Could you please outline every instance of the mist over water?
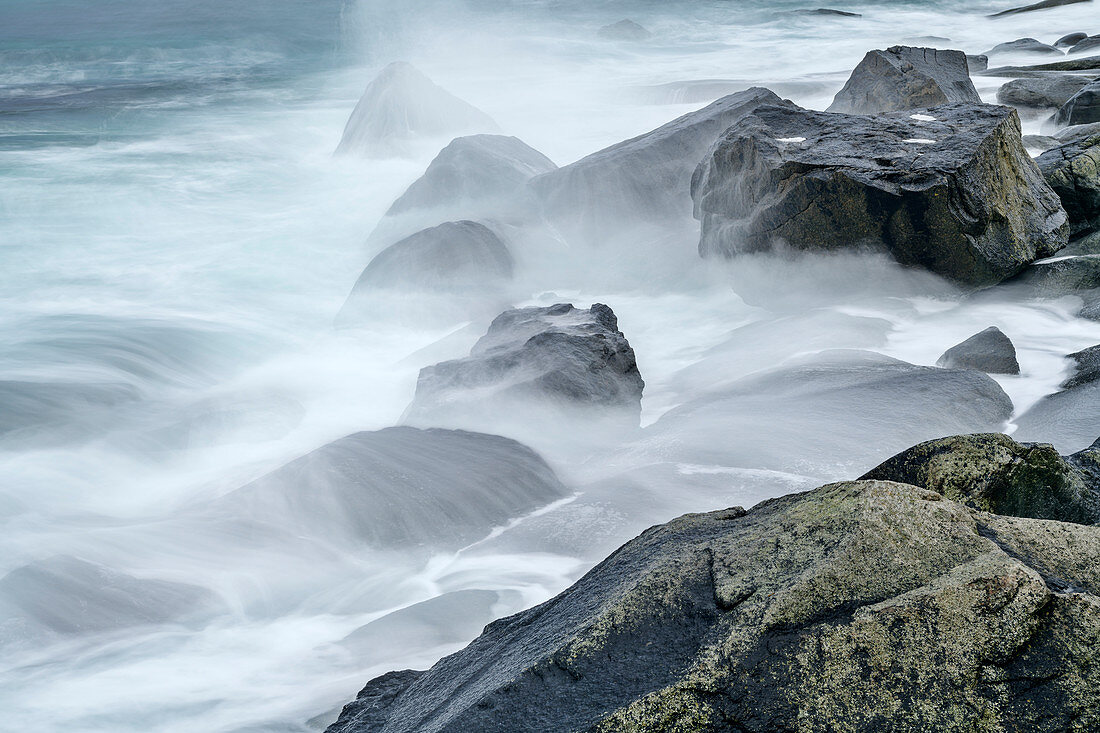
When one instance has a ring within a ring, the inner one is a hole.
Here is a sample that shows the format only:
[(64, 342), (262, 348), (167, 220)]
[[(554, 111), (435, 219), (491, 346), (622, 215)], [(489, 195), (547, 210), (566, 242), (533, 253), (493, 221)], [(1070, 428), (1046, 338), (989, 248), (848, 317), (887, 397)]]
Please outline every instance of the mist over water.
[[(876, 254), (703, 261), (690, 212), (668, 229), (630, 227), (566, 240), (515, 226), (516, 276), (505, 305), (609, 304), (646, 380), (640, 429), (596, 450), (578, 451), (569, 422), (548, 422), (521, 436), (562, 482), (531, 478), (501, 516), (471, 493), (461, 543), (418, 540), (377, 548), (342, 530), (345, 497), (318, 475), (308, 512), (251, 505), (234, 492), (343, 436), (400, 424), (423, 366), (468, 354), (490, 319), (453, 313), (417, 318), (418, 295), (397, 293), (356, 328), (333, 325), (363, 267), (395, 237), (378, 226), (388, 208), (450, 139), (423, 140), (405, 157), (374, 159), (332, 155), (362, 89), (386, 63), (406, 60), (559, 165), (654, 128), (734, 90), (762, 84), (804, 106), (823, 109), (867, 50), (939, 35), (971, 54), (1025, 35), (1048, 41), (1074, 30), (1097, 31), (1090, 4), (995, 20), (983, 17), (1003, 2), (888, 2), (844, 4), (861, 19), (782, 15), (797, 2), (392, 2), (388, 0), (99, 2), (0, 0), (0, 646), (0, 729), (50, 731), (302, 731), (323, 729), (368, 678), (391, 669), (422, 668), (466, 644), (488, 621), (547, 599), (646, 526), (689, 512), (743, 504), (857, 475), (894, 451), (890, 440), (823, 443), (830, 421), (852, 422), (858, 438), (864, 400), (903, 400), (888, 383), (862, 384), (811, 382), (805, 394), (766, 390), (833, 349), (866, 350), (921, 366), (973, 333), (996, 324), (1016, 343), (1022, 375), (996, 378), (1018, 414), (1055, 389), (1069, 371), (1064, 355), (1100, 342), (1100, 324), (1075, 318), (1080, 301), (966, 295), (931, 275), (906, 270)], [(751, 379), (770, 395), (742, 418), (759, 429), (742, 436), (707, 407)], [(644, 44), (601, 40), (595, 30), (628, 16), (654, 33)], [(974, 77), (990, 102), (1003, 78)], [(895, 437), (906, 445), (928, 437), (915, 429)], [(541, 466), (524, 464), (523, 476), (543, 476)], [(1023, 119), (1025, 132), (1039, 132), (1040, 119)], [(416, 537), (416, 507), (405, 518)]]

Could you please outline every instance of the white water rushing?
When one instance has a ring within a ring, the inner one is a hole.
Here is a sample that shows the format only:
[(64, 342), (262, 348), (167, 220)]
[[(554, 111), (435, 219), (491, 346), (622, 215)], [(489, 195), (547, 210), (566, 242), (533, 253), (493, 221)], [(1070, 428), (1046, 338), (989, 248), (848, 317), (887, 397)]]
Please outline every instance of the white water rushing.
[[(936, 35), (973, 54), (1025, 35), (1049, 42), (1070, 31), (1100, 32), (1091, 3), (990, 21), (982, 14), (1007, 6), (996, 2), (858, 2), (842, 5), (863, 18), (778, 15), (801, 4), (715, 2), (392, 2), (388, 0), (240, 3), (241, 9), (201, 0), (74, 2), (0, 0), (0, 383), (0, 471), (0, 576), (64, 555), (135, 577), (207, 588), (217, 610), (198, 619), (27, 636), (22, 628), (0, 626), (0, 731), (298, 731), (323, 729), (369, 677), (391, 669), (424, 667), (468, 642), (486, 621), (552, 597), (641, 527), (685, 513), (741, 504), (859, 474), (854, 457), (787, 470), (745, 462), (689, 462), (631, 449), (572, 463), (549, 436), (537, 447), (574, 493), (456, 553), (379, 553), (317, 533), (277, 544), (234, 530), (233, 517), (211, 515), (214, 499), (336, 438), (399, 423), (422, 366), (464, 354), (485, 324), (417, 327), (382, 319), (361, 330), (335, 330), (332, 321), (374, 248), (365, 240), (387, 208), (447, 141), (430, 141), (411, 159), (373, 160), (331, 155), (362, 88), (386, 62), (409, 60), (443, 87), (490, 114), (503, 128), (562, 165), (704, 105), (659, 85), (695, 80), (728, 80), (730, 89), (762, 84), (804, 106), (823, 109), (866, 50)], [(870, 256), (787, 262), (763, 258), (727, 267), (699, 259), (689, 237), (659, 253), (565, 251), (516, 304), (610, 304), (646, 378), (643, 425), (735, 378), (828, 348), (866, 348), (917, 364), (933, 364), (946, 348), (996, 323), (1016, 344), (1023, 375), (997, 378), (1019, 414), (1066, 378), (1064, 355), (1100, 342), (1100, 324), (1075, 318), (1079, 302), (963, 298), (941, 283)], [(391, 646), (341, 643), (350, 633), (393, 611), (455, 591), (491, 591), (461, 597), (470, 614), (427, 608)], [(41, 597), (0, 600), (42, 605), (63, 627), (81, 590), (12, 582), (1, 593), (28, 587)], [(654, 32), (645, 44), (602, 40), (595, 29), (628, 16)], [(562, 541), (561, 524), (595, 511), (606, 531), (596, 543)], [(1003, 78), (975, 77), (980, 92), (990, 102)], [(725, 346), (735, 328), (756, 323), (751, 335)], [(1024, 119), (1025, 132), (1038, 132), (1040, 119)], [(111, 584), (93, 576), (91, 590)]]

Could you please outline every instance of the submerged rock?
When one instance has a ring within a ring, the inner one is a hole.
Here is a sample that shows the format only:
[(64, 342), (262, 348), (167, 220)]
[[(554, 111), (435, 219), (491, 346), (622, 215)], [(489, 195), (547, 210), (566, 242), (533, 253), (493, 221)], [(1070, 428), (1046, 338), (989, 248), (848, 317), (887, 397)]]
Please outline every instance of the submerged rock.
[(832, 16), (856, 18), (862, 17), (862, 14), (830, 8), (818, 8), (816, 9), (802, 9), (790, 11), (790, 14), (795, 15), (822, 16)]
[(1072, 234), (1077, 235), (1100, 229), (1100, 133), (1049, 150), (1037, 159), (1037, 163), (1047, 182), (1059, 197), (1067, 214)]
[(898, 454), (862, 476), (860, 480), (881, 480), (911, 484), (937, 492), (949, 499), (980, 510), (1004, 515), (1089, 524), (1100, 522), (1100, 482), (1077, 466), (1078, 457), (1064, 458), (1049, 444), (1020, 444), (1000, 432), (948, 437), (922, 443)]
[(1100, 723), (1100, 528), (985, 514), (916, 486), (879, 481), (841, 483), (765, 502), (747, 512), (741, 508), (685, 516), (641, 534), (551, 601), (489, 625), (475, 642), (422, 673), (392, 673), (369, 683), (329, 733), (501, 731), (612, 731), (943, 730), (1089, 730)]
[(432, 161), (423, 175), (413, 183), (390, 207), (386, 216), (393, 216), (424, 209), (452, 209), (475, 206), (482, 202), (498, 200), (514, 195), (534, 176), (556, 169), (556, 165), (545, 156), (515, 137), (482, 134), (455, 138)]
[(649, 31), (634, 21), (627, 19), (622, 20), (602, 27), (598, 30), (598, 35), (603, 38), (614, 40), (627, 41), (639, 41), (649, 39), (652, 35)]
[(405, 154), (410, 142), (422, 137), (453, 136), (479, 132), (493, 132), (498, 126), (488, 115), (436, 85), (412, 65), (400, 61), (386, 66), (367, 87), (347, 122), (337, 153), (350, 153), (374, 157), (381, 157)]
[(610, 307), (598, 303), (584, 311), (569, 304), (515, 309), (499, 314), (466, 358), (439, 363), (421, 370), (414, 398), (405, 419), (414, 424), (481, 426), (520, 423), (537, 432), (545, 429), (533, 415), (546, 413), (570, 418), (579, 413), (586, 419), (572, 428), (575, 432), (607, 422), (636, 429), (640, 418), (640, 402), (644, 385), (631, 346), (618, 327), (617, 319)]
[(485, 537), (494, 528), (566, 496), (568, 491), (541, 457), (525, 445), (501, 436), (461, 431), (397, 427), (371, 432), (360, 432), (332, 442), (223, 497), (214, 508), (213, 516), (244, 517), (257, 527), (273, 527), (324, 538), (343, 537), (381, 550), (425, 548), (455, 550)]
[(973, 369), (991, 374), (1005, 374), (1018, 375), (1020, 371), (1015, 349), (1010, 339), (996, 326), (992, 326), (972, 336), (946, 351), (937, 362), (937, 366), (958, 369)]
[(570, 234), (598, 238), (606, 234), (619, 235), (637, 225), (678, 226), (691, 218), (690, 182), (694, 167), (722, 132), (762, 104), (783, 104), (779, 97), (767, 89), (752, 88), (718, 100), (700, 110), (685, 115), (655, 130), (592, 154), (560, 169), (534, 178), (530, 184), (547, 217)]
[(1100, 47), (1100, 34), (1096, 35), (1092, 35), (1080, 40), (1069, 49), (1068, 53), (1074, 54), (1079, 53)]
[(1002, 104), (1018, 107), (1038, 108), (1051, 107), (1060, 107), (1090, 82), (1088, 78), (1063, 73), (1062, 75), (1016, 79), (1003, 85), (997, 92), (997, 101)]
[(60, 555), (16, 568), (0, 579), (0, 642), (32, 640), (51, 635), (76, 635), (109, 632), (136, 626), (184, 622), (221, 606), (213, 592), (199, 586), (157, 579), (144, 579), (70, 556)]
[(1022, 38), (1013, 41), (999, 44), (985, 53), (988, 56), (1000, 54), (1021, 53), (1053, 55), (1064, 55), (1061, 50), (1053, 46), (1041, 42), (1033, 38)]
[(790, 361), (776, 368), (752, 374), (669, 411), (647, 430), (648, 438), (639, 449), (692, 464), (753, 467), (826, 477), (850, 475), (918, 442), (949, 434), (1002, 430), (1012, 411), (1012, 402), (992, 377), (977, 371), (918, 366), (872, 352), (836, 350)]
[(1061, 126), (1080, 125), (1100, 122), (1100, 79), (1092, 81), (1078, 92), (1063, 105), (1054, 116), (1055, 123)]
[(1082, 32), (1073, 32), (1060, 37), (1053, 45), (1058, 48), (1067, 48), (1071, 47), (1087, 38), (1089, 34)]
[(995, 106), (964, 104), (936, 107), (919, 114), (896, 112), (876, 116), (846, 115), (775, 106), (762, 106), (720, 138), (697, 168), (691, 184), (696, 216), (702, 221), (699, 253), (728, 255), (781, 248), (829, 250), (858, 247), (884, 248), (903, 265), (921, 267), (966, 286), (987, 287), (1014, 275), (1036, 259), (1049, 256), (1065, 246), (1068, 230), (1065, 211), (1021, 143), (1019, 120), (1014, 110)]
[(961, 51), (895, 46), (887, 49), (869, 51), (852, 73), (845, 85), (835, 97), (827, 111), (852, 114), (868, 114), (913, 109), (922, 109), (949, 103), (971, 102), (980, 103), (980, 98), (969, 76), (967, 57)]

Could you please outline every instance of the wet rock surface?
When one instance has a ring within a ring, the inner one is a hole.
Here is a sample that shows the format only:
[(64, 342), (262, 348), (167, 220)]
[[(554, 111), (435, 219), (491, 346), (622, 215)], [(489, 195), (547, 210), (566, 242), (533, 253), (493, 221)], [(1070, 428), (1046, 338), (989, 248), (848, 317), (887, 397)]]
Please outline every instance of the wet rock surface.
[(1054, 118), (1055, 123), (1062, 126), (1089, 124), (1100, 122), (1100, 80), (1094, 80), (1073, 96), (1059, 109)]
[(813, 250), (883, 247), (904, 265), (922, 267), (961, 284), (980, 287), (995, 284), (1021, 271), (1029, 263), (1064, 248), (1068, 231), (1065, 211), (1022, 145), (1017, 113), (1005, 107), (964, 104), (936, 107), (921, 113), (898, 112), (875, 116), (837, 114), (766, 105), (724, 134), (698, 166), (691, 184), (696, 216), (701, 220), (700, 253), (728, 255), (784, 247)]
[(1047, 182), (1058, 196), (1066, 212), (1073, 235), (1096, 231), (1100, 226), (1100, 133), (1048, 150), (1038, 158), (1037, 163)]
[(1063, 51), (1053, 46), (1041, 42), (1033, 38), (1022, 38), (1013, 41), (999, 44), (983, 54), (989, 56), (1000, 54), (1020, 54), (1063, 55)]
[(1018, 443), (1004, 434), (990, 433), (956, 436), (929, 441), (906, 450), (865, 474), (860, 480), (882, 480), (911, 484), (934, 491), (973, 508), (997, 514), (1095, 525), (1100, 519), (1100, 485), (1094, 475), (1080, 467), (1095, 459), (1095, 452), (1087, 451), (1064, 458), (1049, 444)]
[(1018, 107), (1038, 108), (1051, 107), (1060, 107), (1089, 83), (1089, 79), (1079, 76), (1066, 74), (1046, 77), (1031, 77), (1013, 80), (1002, 86), (997, 93), (997, 101), (1001, 104)]
[(1097, 527), (986, 514), (914, 485), (861, 480), (767, 501), (748, 512), (739, 508), (681, 518), (643, 533), (550, 602), (491, 624), (470, 646), (422, 673), (393, 673), (370, 682), (330, 729), (330, 733), (493, 730), (594, 731), (792, 731), (810, 719), (823, 729), (880, 730), (885, 726), (960, 731), (986, 727), (1056, 731), (1100, 725), (1100, 538)]
[(870, 114), (912, 109), (922, 109), (950, 103), (973, 102), (980, 104), (981, 100), (970, 78), (967, 59), (962, 51), (900, 46), (895, 46), (884, 50), (874, 50), (867, 53), (835, 98), (827, 111), (851, 114)]
[(1010, 339), (998, 327), (992, 326), (947, 350), (937, 361), (937, 366), (958, 369), (974, 369), (991, 374), (1006, 374), (1015, 375), (1021, 373), (1015, 349)]

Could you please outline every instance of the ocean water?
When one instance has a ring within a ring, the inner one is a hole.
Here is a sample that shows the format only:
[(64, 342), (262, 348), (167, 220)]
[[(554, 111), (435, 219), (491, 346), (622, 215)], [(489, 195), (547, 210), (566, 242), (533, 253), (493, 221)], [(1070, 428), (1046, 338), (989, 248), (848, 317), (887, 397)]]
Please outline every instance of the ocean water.
[[(482, 623), (549, 598), (646, 525), (687, 512), (744, 504), (854, 474), (862, 453), (778, 470), (741, 459), (696, 464), (662, 454), (648, 442), (575, 462), (551, 433), (536, 447), (570, 488), (571, 496), (488, 532), (485, 539), (458, 551), (377, 552), (322, 532), (290, 529), (274, 538), (244, 532), (219, 497), (339, 437), (398, 424), (424, 365), (464, 354), (485, 324), (408, 322), (382, 317), (358, 329), (335, 329), (333, 320), (363, 267), (380, 245), (368, 237), (387, 208), (447, 141), (429, 140), (409, 157), (375, 160), (332, 155), (361, 90), (385, 63), (405, 59), (561, 165), (657, 126), (708, 102), (666, 85), (695, 80), (770, 86), (801, 105), (823, 109), (866, 50), (936, 35), (973, 54), (1024, 35), (1050, 42), (1071, 30), (1100, 31), (1089, 3), (993, 21), (983, 16), (1004, 2), (852, 2), (859, 19), (785, 15), (797, 2), (382, 1), (0, 0), (0, 629), (0, 731), (320, 731), (371, 676), (391, 669), (426, 666), (475, 637)], [(932, 364), (947, 347), (992, 324), (999, 325), (1017, 345), (1023, 375), (997, 378), (1019, 414), (1066, 378), (1065, 354), (1100, 342), (1100, 324), (1075, 318), (1079, 300), (967, 299), (946, 285), (873, 257), (835, 257), (791, 263), (764, 258), (730, 266), (699, 260), (690, 237), (634, 251), (563, 249), (515, 303), (604, 302), (614, 307), (646, 379), (643, 425), (727, 382), (829, 348), (866, 348), (917, 364)], [(599, 39), (595, 29), (626, 16), (653, 31), (653, 41), (630, 45)], [(386, 622), (399, 644), (355, 644), (346, 638), (379, 618), (433, 599)], [(597, 544), (562, 533), (579, 516), (596, 517), (602, 533)], [(97, 624), (81, 610), (89, 597), (110, 610)], [(979, 90), (990, 102), (1003, 78), (976, 77)], [(1038, 132), (1041, 119), (1024, 118), (1025, 132)]]

